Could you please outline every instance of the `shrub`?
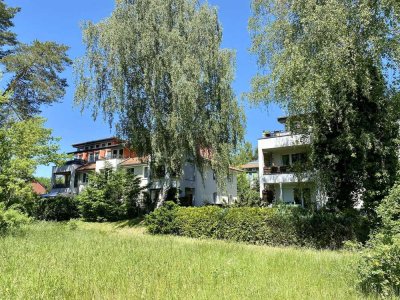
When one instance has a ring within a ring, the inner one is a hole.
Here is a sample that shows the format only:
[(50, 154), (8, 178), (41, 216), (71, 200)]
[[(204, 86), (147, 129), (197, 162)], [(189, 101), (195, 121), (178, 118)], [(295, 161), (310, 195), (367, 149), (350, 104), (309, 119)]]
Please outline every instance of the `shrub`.
[(84, 219), (91, 221), (116, 221), (129, 218), (133, 218), (139, 215), (142, 209), (140, 195), (143, 189), (140, 185), (141, 179), (123, 169), (110, 172), (108, 171), (94, 174), (90, 176), (89, 183), (83, 192), (77, 196), (79, 204), (80, 211)]
[(147, 215), (145, 219), (145, 224), (149, 232), (153, 234), (178, 234), (177, 228), (178, 229), (176, 221), (176, 216), (179, 206), (171, 201), (166, 201), (163, 206), (157, 209), (153, 212)]
[(369, 242), (363, 254), (358, 268), (359, 278), (359, 284), (363, 291), (367, 293), (377, 293), (384, 297), (389, 297), (393, 295), (400, 296), (400, 184), (396, 184), (392, 189), (388, 196), (384, 199), (378, 208), (377, 213), (381, 222), (380, 226)]
[(79, 213), (77, 201), (74, 197), (63, 196), (59, 195), (59, 196), (48, 198), (41, 198), (37, 200), (34, 206), (33, 212), (33, 216), (39, 220), (54, 221), (66, 221), (75, 218), (79, 217)]
[(341, 212), (335, 212), (335, 213), (323, 210), (312, 212), (304, 211), (296, 214), (296, 228), (298, 232), (299, 240), (302, 241), (302, 246), (310, 246), (316, 248), (323, 248), (338, 249), (342, 247), (346, 241), (358, 241), (365, 242), (368, 236), (368, 232), (367, 219), (355, 211)]
[(390, 242), (387, 241), (387, 237), (376, 235), (372, 243), (372, 247), (368, 247), (363, 253), (358, 269), (359, 279), (359, 283), (362, 290), (367, 293), (377, 293), (384, 297), (389, 297), (395, 295), (400, 296), (400, 233), (395, 236), (393, 236)]
[(16, 210), (12, 209), (8, 209), (6, 210), (3, 205), (0, 205), (0, 236), (3, 236), (12, 233), (18, 232), (23, 224), (25, 224), (29, 222), (29, 218), (24, 214)]
[(215, 206), (209, 206), (197, 208), (193, 207), (189, 208), (180, 207), (170, 203), (148, 215), (146, 223), (150, 233), (174, 234), (196, 238), (212, 238), (257, 244), (262, 244), (276, 246), (306, 246), (318, 248), (330, 248), (334, 249), (342, 247), (344, 241), (360, 239), (357, 228), (362, 222), (358, 221), (362, 217), (355, 215), (338, 215), (326, 212), (309, 213), (299, 208), (291, 208), (286, 206), (271, 208), (250, 207), (230, 208), (223, 208)]

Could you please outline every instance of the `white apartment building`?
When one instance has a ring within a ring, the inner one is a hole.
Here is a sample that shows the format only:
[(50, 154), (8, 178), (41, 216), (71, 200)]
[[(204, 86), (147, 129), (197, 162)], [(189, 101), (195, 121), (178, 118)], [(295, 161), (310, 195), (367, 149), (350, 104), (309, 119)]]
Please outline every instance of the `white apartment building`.
[(285, 130), (281, 131), (268, 132), (264, 132), (264, 137), (258, 140), (260, 196), (263, 200), (269, 203), (275, 203), (280, 202), (300, 205), (306, 207), (313, 203), (319, 203), (319, 194), (315, 184), (312, 179), (311, 172), (307, 170), (307, 164), (310, 140), (308, 136), (297, 134), (292, 134), (289, 127), (286, 123), (287, 117), (280, 117), (277, 121), (285, 125)]
[[(127, 146), (125, 142), (113, 137), (109, 138), (81, 143), (72, 146), (77, 150), (69, 154), (74, 155), (74, 159), (60, 167), (54, 166), (52, 170), (52, 188), (49, 194), (44, 195), (44, 197), (53, 197), (59, 194), (76, 195), (83, 191), (90, 179), (90, 174), (94, 172), (100, 172), (108, 166), (113, 169), (124, 168), (141, 178), (141, 186), (146, 187), (153, 201), (162, 196), (162, 191), (164, 187), (165, 178), (156, 171), (151, 169), (149, 159), (139, 157)], [(197, 167), (193, 164), (188, 162), (184, 167), (182, 176), (178, 178), (172, 178), (172, 186), (179, 191), (179, 198), (186, 198), (189, 203), (194, 206), (201, 206), (207, 204), (233, 204), (237, 199), (237, 173), (242, 171), (231, 167), (223, 189), (218, 186), (214, 173), (211, 168), (206, 168), (203, 177)]]

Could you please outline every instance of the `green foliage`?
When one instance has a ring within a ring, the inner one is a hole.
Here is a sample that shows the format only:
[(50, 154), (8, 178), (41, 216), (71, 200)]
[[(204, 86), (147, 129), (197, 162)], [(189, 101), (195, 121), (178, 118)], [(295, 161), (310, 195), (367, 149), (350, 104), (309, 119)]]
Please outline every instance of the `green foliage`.
[(35, 177), (34, 179), (38, 181), (39, 183), (45, 187), (47, 191), (50, 191), (52, 187), (51, 186), (51, 178), (47, 177)]
[(390, 297), (395, 295), (400, 296), (400, 235), (398, 234), (393, 237), (390, 243), (384, 242), (380, 240), (376, 237), (372, 244), (373, 248), (364, 251), (358, 268), (359, 282), (361, 288), (364, 292), (380, 294), (383, 297)]
[(365, 241), (367, 233), (363, 231), (366, 221), (360, 215), (347, 213), (335, 214), (323, 211), (311, 213), (295, 207), (282, 206), (275, 208), (258, 208), (254, 207), (228, 208), (222, 208), (215, 206), (209, 206), (198, 208), (188, 208), (178, 207), (170, 204), (149, 214), (146, 220), (146, 224), (150, 233), (174, 234), (197, 238), (205, 237), (257, 244), (276, 246), (304, 246), (308, 247), (337, 249), (342, 247), (344, 242), (348, 240), (354, 240)]
[(234, 152), (232, 160), (231, 165), (238, 167), (251, 161), (256, 160), (258, 156), (257, 149), (253, 149), (252, 143), (248, 142), (243, 143), (245, 144), (240, 145), (240, 147)]
[(318, 170), (318, 178), (330, 198), (328, 205), (336, 209), (345, 210), (353, 207), (359, 195), (362, 195), (365, 208), (371, 216), (394, 182), (398, 163), (397, 156), (399, 84), (400, 22), (400, 7), (397, 1), (335, 0), (325, 1), (305, 0), (252, 0), (253, 16), (250, 21), (250, 27), (253, 43), (251, 51), (257, 55), (260, 72), (252, 81), (252, 92), (249, 96), (253, 101), (267, 103), (276, 102), (287, 111), (290, 116), (304, 116), (304, 126), (302, 130), (311, 126), (311, 146), (314, 168)]
[(359, 285), (366, 293), (377, 293), (384, 297), (390, 297), (394, 295), (400, 296), (400, 185), (398, 182), (392, 189), (389, 195), (385, 198), (377, 209), (377, 213), (381, 223), (376, 232), (372, 237), (363, 253), (358, 269), (359, 277)]
[(67, 85), (66, 79), (60, 78), (59, 74), (64, 71), (66, 66), (70, 66), (71, 62), (66, 53), (68, 47), (63, 45), (59, 45), (53, 42), (40, 42), (36, 40), (30, 45), (20, 44), (14, 49), (12, 53), (3, 58), (1, 62), (4, 66), (6, 74), (10, 75), (11, 79), (3, 95), (10, 92), (10, 100), (3, 109), (2, 113), (16, 114), (17, 118), (24, 119), (40, 114), (40, 106), (51, 104), (60, 99), (64, 96)]
[(9, 7), (5, 4), (3, 0), (1, 0), (0, 3), (0, 59), (2, 58), (12, 51), (9, 49), (4, 49), (5, 46), (15, 46), (17, 43), (16, 34), (9, 29), (14, 26), (12, 19), (13, 19), (15, 15), (21, 9), (17, 8)]
[(261, 201), (259, 193), (259, 190), (256, 185), (253, 189), (247, 177), (246, 173), (241, 173), (237, 175), (237, 186), (238, 200), (234, 203), (236, 207), (237, 206), (261, 206)]
[[(221, 185), (227, 176), (231, 153), (243, 138), (243, 113), (236, 100), (231, 85), (233, 78), (234, 52), (221, 48), (222, 36), (222, 28), (219, 23), (216, 9), (193, 0), (145, 0), (129, 1), (118, 1), (115, 9), (110, 17), (96, 24), (87, 21), (83, 28), (83, 33), (86, 50), (85, 56), (76, 62), (77, 87), (75, 95), (76, 104), (92, 108), (94, 117), (102, 113), (111, 123), (117, 114), (119, 133), (127, 139), (139, 155), (150, 155), (157, 166), (163, 166), (167, 175), (181, 174), (185, 162), (190, 158), (202, 173), (205, 164), (211, 164)], [(167, 189), (172, 185), (170, 177), (166, 176)]]
[(43, 198), (36, 199), (33, 210), (33, 215), (36, 219), (40, 220), (53, 221), (67, 221), (71, 219), (78, 218), (79, 216), (78, 203), (74, 197), (62, 196), (55, 196), (57, 197)]
[(148, 231), (153, 234), (176, 234), (177, 232), (176, 220), (176, 216), (179, 206), (171, 201), (166, 201), (161, 207), (157, 209), (153, 212), (147, 215), (146, 214), (145, 223)]
[(36, 116), (40, 113), (41, 105), (50, 104), (62, 98), (65, 93), (66, 81), (58, 76), (71, 62), (68, 58), (66, 52), (68, 47), (51, 42), (43, 42), (35, 41), (30, 45), (18, 43), (16, 36), (10, 29), (13, 25), (12, 19), (20, 9), (7, 7), (4, 1), (0, 1), (0, 64), (8, 82), (4, 83), (5, 89), (0, 95), (0, 201), (8, 207), (17, 203), (24, 205), (32, 204), (35, 198), (32, 191), (31, 182), (34, 173), (38, 165), (47, 165), (51, 163), (59, 163), (67, 157), (56, 153), (59, 149), (57, 144), (58, 140), (51, 136), (51, 130), (44, 128), (45, 120)]
[(29, 222), (29, 218), (27, 216), (20, 212), (16, 210), (12, 209), (5, 209), (4, 205), (0, 204), (0, 237), (9, 234), (15, 233), (19, 231), (22, 225), (27, 223)]
[(44, 124), (45, 120), (41, 118), (31, 118), (23, 121), (11, 121), (4, 124), (0, 128), (0, 201), (9, 206), (15, 203), (31, 202), (34, 197), (31, 184), (31, 180), (38, 165), (45, 164), (52, 162), (59, 163), (64, 160), (66, 156), (57, 154), (59, 147), (57, 143), (58, 139), (51, 137), (51, 130), (44, 128)]
[(130, 174), (126, 170), (122, 169), (115, 171), (106, 168), (104, 172), (90, 174), (88, 186), (77, 197), (81, 214), (86, 220), (93, 221), (115, 221), (134, 217), (140, 214), (142, 209), (140, 201), (141, 193), (143, 189), (140, 185), (140, 178)]

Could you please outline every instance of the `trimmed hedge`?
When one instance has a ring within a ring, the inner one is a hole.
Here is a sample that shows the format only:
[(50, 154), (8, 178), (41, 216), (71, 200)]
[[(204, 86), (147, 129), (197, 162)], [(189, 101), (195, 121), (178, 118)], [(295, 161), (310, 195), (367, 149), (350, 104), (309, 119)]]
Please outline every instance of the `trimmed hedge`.
[(304, 246), (308, 247), (337, 249), (342, 247), (344, 242), (348, 240), (365, 241), (368, 234), (365, 230), (366, 220), (359, 215), (354, 213), (339, 214), (322, 211), (311, 213), (298, 208), (285, 207), (269, 208), (244, 207), (238, 208), (224, 208), (213, 206), (184, 208), (172, 203), (167, 202), (165, 206), (148, 215), (146, 219), (146, 224), (149, 232), (155, 234), (172, 234), (196, 238), (210, 238), (275, 246)]

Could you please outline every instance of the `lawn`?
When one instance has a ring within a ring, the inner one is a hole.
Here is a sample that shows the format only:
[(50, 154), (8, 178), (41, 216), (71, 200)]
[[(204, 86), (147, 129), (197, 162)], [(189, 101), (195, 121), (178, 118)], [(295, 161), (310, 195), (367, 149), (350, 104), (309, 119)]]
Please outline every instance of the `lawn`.
[(354, 263), (356, 258), (354, 254), (340, 252), (274, 248), (230, 243), (220, 241), (200, 240), (166, 236), (149, 236), (140, 226), (128, 227), (121, 224), (105, 224), (79, 223), (76, 229), (66, 224), (36, 223), (28, 227), (24, 235), (20, 236), (0, 238), (0, 299), (257, 299), (362, 299), (354, 287), (355, 274)]

